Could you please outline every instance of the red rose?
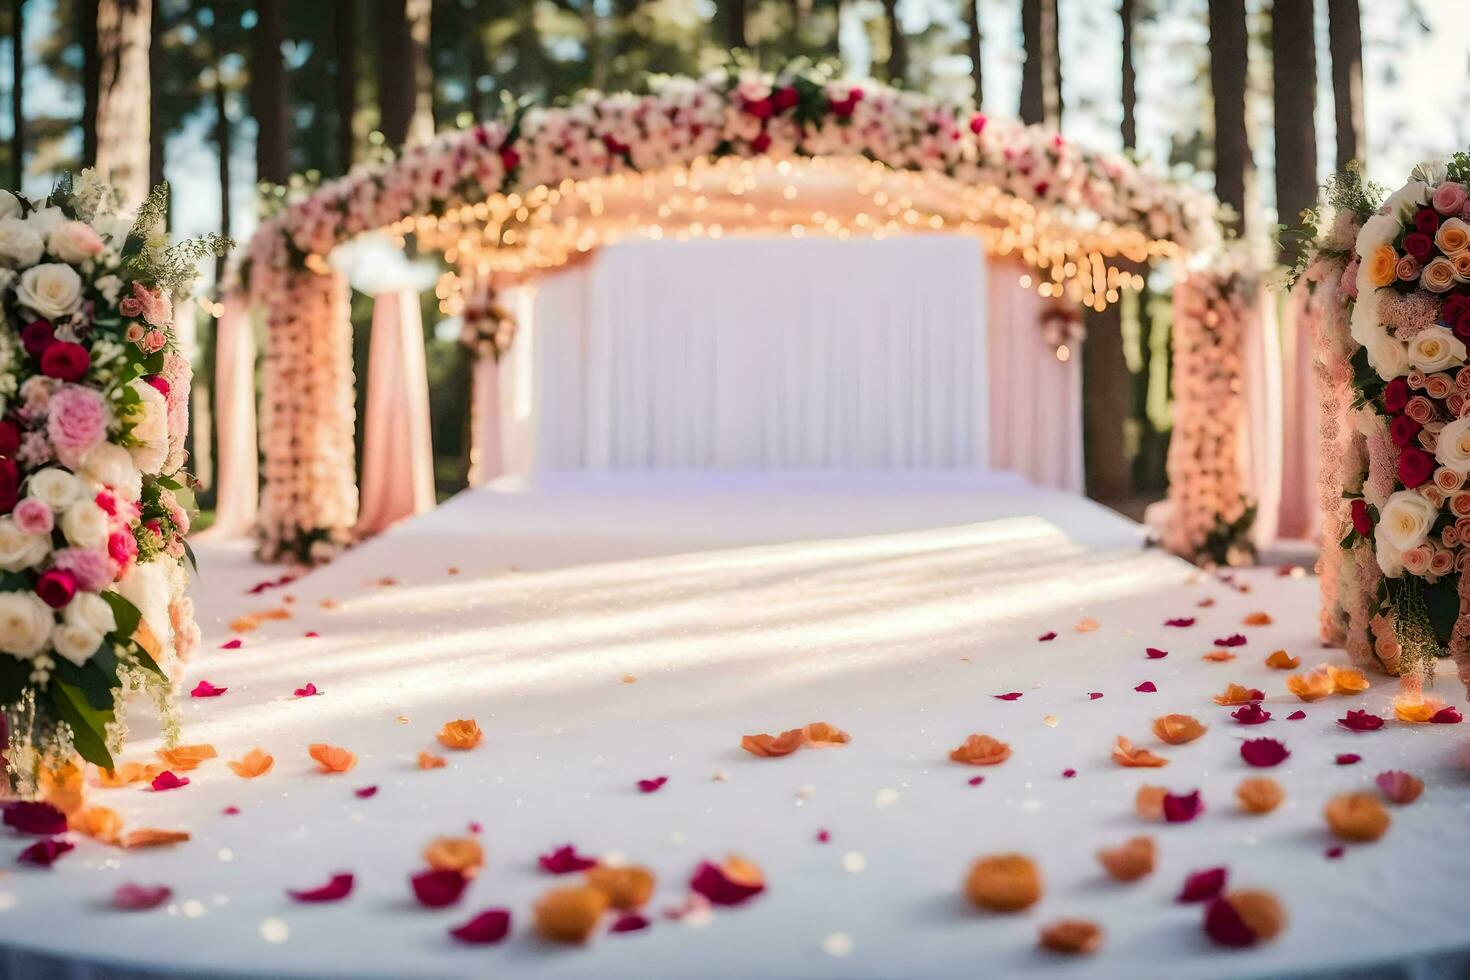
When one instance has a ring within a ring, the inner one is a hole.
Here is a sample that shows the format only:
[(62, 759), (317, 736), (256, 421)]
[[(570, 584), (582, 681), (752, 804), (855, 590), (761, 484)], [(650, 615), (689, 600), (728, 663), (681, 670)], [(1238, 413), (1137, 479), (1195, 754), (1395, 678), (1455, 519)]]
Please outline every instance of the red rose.
[(503, 168), (507, 172), (513, 171), (518, 164), (520, 159), (518, 152), (510, 146), (507, 145), (500, 148), (499, 153)]
[(146, 383), (166, 397), (169, 395), (171, 389), (167, 380), (160, 375), (150, 375), (144, 379)]
[(54, 330), (52, 325), (48, 320), (40, 319), (29, 323), (21, 329), (20, 334), (22, 344), (27, 353), (34, 357), (40, 357), (42, 353), (54, 340)]
[(1422, 264), (1427, 263), (1434, 251), (1433, 239), (1428, 235), (1417, 231), (1408, 234), (1404, 237), (1403, 246), (1405, 251), (1411, 255)]
[(1383, 399), (1384, 407), (1387, 412), (1395, 414), (1403, 411), (1410, 396), (1409, 386), (1405, 377), (1396, 377), (1386, 384), (1383, 393)]
[(752, 149), (757, 153), (764, 153), (769, 147), (771, 143), (771, 138), (769, 134), (763, 130), (751, 142)]
[(18, 499), (18, 492), (20, 481), (20, 476), (18, 466), (12, 459), (0, 457), (0, 514), (7, 514), (12, 511)]
[(1406, 488), (1413, 489), (1419, 487), (1429, 480), (1435, 468), (1435, 458), (1427, 452), (1416, 447), (1408, 447), (1401, 450), (1397, 468), (1397, 474), (1400, 481)]
[(793, 86), (785, 86), (775, 91), (773, 98), (773, 105), (777, 111), (783, 111), (796, 106), (799, 100), (797, 89)]
[(770, 97), (753, 100), (747, 99), (743, 102), (744, 110), (757, 118), (763, 120), (768, 119), (773, 113), (773, 103)]
[(19, 449), (21, 438), (21, 428), (13, 422), (6, 420), (0, 420), (0, 456), (13, 457)]
[(1414, 222), (1416, 231), (1431, 237), (1435, 235), (1439, 227), (1439, 216), (1433, 208), (1424, 208), (1417, 212)]
[(602, 141), (609, 152), (613, 154), (623, 154), (627, 152), (628, 146), (622, 143), (614, 137), (610, 135), (603, 135)]
[(1422, 429), (1422, 425), (1407, 415), (1399, 415), (1394, 418), (1389, 427), (1390, 434), (1394, 444), (1401, 448), (1409, 447), (1416, 443), (1418, 435)]
[(1351, 518), (1354, 529), (1360, 536), (1367, 537), (1372, 533), (1373, 526), (1367, 503), (1363, 498), (1356, 498), (1351, 501)]
[(77, 587), (76, 579), (70, 571), (52, 568), (40, 576), (35, 587), (36, 594), (50, 607), (58, 609), (67, 605), (74, 597)]
[(969, 125), (972, 133), (978, 136), (982, 133), (987, 124), (988, 120), (986, 116), (979, 113), (973, 115)]
[(87, 349), (78, 343), (56, 341), (46, 348), (41, 356), (41, 368), (44, 375), (64, 381), (73, 382), (81, 380), (87, 373), (90, 361)]
[(1470, 336), (1470, 296), (1460, 293), (1455, 293), (1446, 297), (1441, 308), (1441, 319), (1446, 325), (1450, 326), (1457, 336)]

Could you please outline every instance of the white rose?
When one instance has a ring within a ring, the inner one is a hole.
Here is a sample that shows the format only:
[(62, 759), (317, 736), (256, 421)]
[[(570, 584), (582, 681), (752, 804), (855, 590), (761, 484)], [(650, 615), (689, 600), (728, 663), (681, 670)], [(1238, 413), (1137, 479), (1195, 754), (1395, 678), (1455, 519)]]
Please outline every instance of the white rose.
[(48, 237), (48, 250), (55, 256), (66, 262), (79, 264), (101, 252), (104, 245), (97, 233), (87, 224), (77, 221), (67, 221), (59, 225)]
[(49, 535), (28, 534), (21, 529), (12, 516), (0, 517), (0, 569), (9, 572), (17, 572), (37, 566), (51, 550)]
[(63, 619), (69, 625), (106, 635), (116, 629), (116, 621), (112, 606), (99, 594), (79, 590), (65, 608)]
[(1407, 357), (1409, 363), (1425, 373), (1435, 373), (1463, 363), (1467, 354), (1465, 344), (1444, 326), (1433, 326), (1423, 330), (1408, 342)]
[(0, 220), (0, 262), (15, 266), (32, 266), (40, 260), (44, 251), (44, 242), (40, 235), (21, 218), (6, 218)]
[(1403, 571), (1403, 566), (1400, 552), (1395, 549), (1381, 535), (1375, 538), (1375, 556), (1378, 564), (1384, 575), (1390, 578), (1399, 578)]
[(1445, 425), (1438, 435), (1435, 452), (1436, 459), (1445, 467), (1461, 474), (1470, 473), (1470, 417), (1462, 417), (1449, 422)]
[(1407, 374), (1409, 369), (1409, 360), (1405, 345), (1393, 339), (1385, 333), (1366, 346), (1367, 357), (1370, 364), (1385, 382)]
[(52, 611), (41, 599), (31, 592), (0, 592), (0, 650), (25, 659), (31, 659), (44, 648), (51, 634), (55, 621)]
[(172, 627), (168, 606), (172, 596), (166, 575), (161, 566), (169, 563), (159, 562), (134, 562), (124, 576), (113, 588), (138, 609), (142, 619), (158, 638), (168, 638)]
[(1428, 204), (1431, 192), (1429, 184), (1422, 180), (1415, 179), (1407, 182), (1402, 188), (1390, 195), (1381, 209), (1396, 217), (1399, 223), (1404, 225), (1411, 224), (1417, 212)]
[[(1357, 239), (1357, 251), (1360, 256), (1370, 255), (1379, 247), (1386, 244), (1391, 244), (1397, 239), (1401, 226), (1397, 218), (1387, 213), (1378, 213), (1369, 217), (1360, 230)], [(1363, 289), (1367, 264), (1363, 263), (1359, 272), (1359, 296), (1363, 295), (1368, 291)]]
[(97, 651), (103, 640), (103, 635), (94, 630), (81, 626), (65, 624), (56, 628), (51, 636), (53, 646), (56, 653), (80, 667), (84, 665)]
[(22, 211), (22, 206), (18, 197), (10, 191), (0, 190), (0, 220), (19, 216)]
[(1376, 539), (1382, 539), (1399, 553), (1424, 543), (1439, 514), (1439, 509), (1419, 493), (1411, 490), (1400, 490), (1391, 495), (1380, 512), (1380, 518), (1374, 533)]
[(105, 240), (119, 246), (124, 242), (132, 227), (133, 219), (129, 216), (113, 214), (95, 216), (92, 222), (93, 229)]
[(61, 263), (47, 263), (27, 269), (22, 275), (15, 289), (17, 302), (44, 317), (57, 318), (74, 313), (80, 305), (83, 281), (71, 266)]
[(83, 489), (79, 480), (71, 473), (63, 469), (55, 467), (48, 467), (33, 474), (29, 479), (27, 495), (43, 502), (54, 512), (61, 512), (65, 510), (79, 498)]
[(41, 207), (32, 212), (26, 220), (29, 224), (41, 237), (45, 238), (66, 219), (60, 207)]
[(134, 464), (131, 455), (127, 449), (112, 443), (105, 443), (90, 450), (81, 460), (79, 473), (99, 486), (109, 487), (122, 499), (130, 503), (136, 503), (141, 495), (142, 475)]
[(96, 549), (105, 548), (109, 534), (109, 517), (93, 500), (83, 499), (74, 504), (65, 511), (60, 520), (60, 527), (68, 543), (75, 547)]
[(167, 403), (162, 393), (151, 385), (141, 380), (132, 382), (130, 386), (141, 400), (131, 407), (125, 420), (131, 426), (130, 435), (135, 444), (129, 447), (133, 462), (142, 473), (156, 473), (160, 471), (168, 455), (169, 445)]

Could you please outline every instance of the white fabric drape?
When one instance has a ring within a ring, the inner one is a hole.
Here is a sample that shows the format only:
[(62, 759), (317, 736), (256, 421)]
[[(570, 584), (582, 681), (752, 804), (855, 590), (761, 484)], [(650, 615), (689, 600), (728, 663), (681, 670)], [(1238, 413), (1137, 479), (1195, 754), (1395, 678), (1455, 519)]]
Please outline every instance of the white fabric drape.
[(543, 282), (536, 301), (536, 469), (982, 469), (988, 467), (984, 258), (979, 242), (967, 238), (937, 236), (878, 241), (739, 239), (716, 241), (628, 243), (604, 249), (594, 262)]

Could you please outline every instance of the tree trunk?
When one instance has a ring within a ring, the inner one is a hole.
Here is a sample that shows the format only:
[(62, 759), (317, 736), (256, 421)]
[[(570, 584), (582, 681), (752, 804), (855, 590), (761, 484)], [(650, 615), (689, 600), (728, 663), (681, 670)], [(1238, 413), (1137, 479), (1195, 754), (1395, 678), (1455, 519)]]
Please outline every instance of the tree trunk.
[[(1317, 195), (1317, 167), (1314, 113), (1316, 99), (1313, 0), (1275, 0), (1272, 17), (1272, 57), (1273, 65), (1276, 192), (1278, 222), (1292, 230), (1299, 226), (1301, 211), (1315, 206)], [(1299, 241), (1289, 237), (1281, 242), (1280, 259), (1285, 264), (1292, 264), (1299, 248)]]
[(973, 100), (977, 110), (983, 106), (982, 37), (978, 7), (980, 0), (964, 0), (967, 35), (967, 52), (971, 65), (971, 75), (974, 87)]
[[(213, 94), (216, 122), (214, 134), (218, 151), (220, 199), (220, 235), (227, 237), (231, 234), (231, 161), (233, 149), (232, 126), (228, 110), (228, 92), (222, 78), (217, 71)], [(223, 282), (227, 258), (222, 255), (216, 258), (216, 284)]]
[(286, 76), (283, 58), (285, 0), (257, 0), (258, 20), (251, 33), (250, 96), (252, 114), (257, 124), (256, 155), (256, 180), (278, 184), (286, 184), (290, 175), (290, 126), (287, 101)]
[[(166, 124), (162, 117), (162, 82), (166, 70), (162, 40), (163, 15), (155, 5), (150, 21), (149, 70), (150, 100), (149, 147), (149, 185), (154, 188), (165, 181), (165, 158)], [(167, 223), (171, 217), (171, 213), (165, 217)]]
[(78, 34), (83, 57), (82, 74), (83, 104), (82, 118), (83, 146), (82, 162), (85, 167), (95, 166), (97, 151), (97, 109), (100, 65), (97, 30), (98, 5), (97, 0), (77, 0), (76, 6), (78, 25)]
[(1254, 167), (1250, 144), (1246, 105), (1247, 93), (1247, 58), (1249, 38), (1244, 0), (1209, 0), (1210, 68), (1213, 103), (1215, 189), (1218, 200), (1235, 211), (1230, 225), (1242, 238), (1255, 232)]
[(389, 145), (395, 147), (425, 141), (432, 137), (434, 129), (432, 109), (432, 75), (429, 63), (429, 35), (431, 24), (431, 0), (378, 0), (380, 128)]
[[(603, 18), (593, 0), (582, 0), (581, 13), (586, 41), (586, 55), (589, 83), (592, 88), (600, 91), (606, 89), (608, 77)], [(486, 73), (483, 40), (476, 29), (471, 42), (471, 72), (475, 81)], [(483, 111), (477, 100), (475, 112), (479, 117)]]
[(150, 167), (150, 122), (149, 65), (151, 0), (99, 0), (97, 31), (99, 62), (97, 117), (97, 167), (133, 206), (139, 203), (147, 196)]
[(716, 7), (716, 15), (720, 22), (726, 45), (730, 48), (748, 48), (746, 28), (748, 0), (718, 0)]
[(18, 194), (23, 189), (25, 140), (24, 91), (25, 66), (23, 37), (24, 31), (24, 0), (17, 0), (13, 5), (11, 17), (12, 65), (11, 107), (12, 111), (11, 162), (11, 185)]
[(1344, 171), (1352, 160), (1362, 162), (1366, 155), (1363, 106), (1362, 41), (1359, 0), (1333, 0), (1328, 4), (1329, 26), (1329, 40), (1335, 112), (1336, 150), (1336, 168)]
[(1120, 97), (1122, 114), (1120, 128), (1123, 146), (1127, 149), (1136, 149), (1136, 72), (1133, 54), (1135, 20), (1136, 16), (1135, 0), (1120, 0), (1119, 12), (1121, 24), (1121, 74)]
[(1020, 112), (1022, 121), (1028, 124), (1043, 124), (1052, 128), (1060, 129), (1062, 112), (1056, 0), (1022, 0), (1022, 36), (1025, 56), (1020, 97)]
[(340, 172), (346, 173), (356, 160), (356, 140), (355, 127), (357, 86), (356, 53), (358, 0), (336, 0), (334, 20), (334, 40), (337, 75), (335, 85), (337, 125), (337, 163)]
[(902, 85), (907, 79), (908, 69), (907, 38), (903, 32), (897, 9), (897, 0), (883, 0), (888, 37), (889, 51), (886, 67), (887, 80), (892, 84)]

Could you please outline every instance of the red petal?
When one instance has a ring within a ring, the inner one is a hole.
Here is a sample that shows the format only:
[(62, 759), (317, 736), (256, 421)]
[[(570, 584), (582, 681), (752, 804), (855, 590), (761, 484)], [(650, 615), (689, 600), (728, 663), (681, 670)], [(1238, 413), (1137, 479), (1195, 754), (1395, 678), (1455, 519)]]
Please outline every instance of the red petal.
[(1244, 635), (1237, 633), (1223, 638), (1218, 638), (1213, 641), (1215, 646), (1226, 647), (1233, 647), (1245, 645), (1247, 641)]
[(234, 650), (242, 647), (242, 640), (238, 638), (234, 638), (221, 644), (219, 648), (225, 650)]
[(422, 905), (432, 908), (446, 907), (460, 901), (469, 880), (461, 871), (450, 869), (436, 869), (424, 871), (411, 877), (411, 883), (415, 896)]
[(3, 824), (21, 833), (42, 836), (50, 836), (65, 833), (68, 825), (66, 815), (49, 803), (21, 801), (4, 805)]
[(703, 862), (697, 869), (690, 882), (690, 889), (716, 905), (729, 906), (738, 905), (761, 893), (764, 889), (764, 883), (752, 884), (733, 880), (718, 866), (709, 862)]
[(1287, 716), (1287, 720), (1304, 720), (1307, 716), (1303, 710), (1297, 709)]
[(1014, 701), (1019, 699), (1023, 696), (1021, 692), (1010, 692), (998, 695), (993, 695), (994, 699), (1005, 701)]
[(1137, 692), (1144, 693), (1157, 693), (1157, 686), (1151, 681), (1145, 681), (1133, 689)]
[(225, 815), (237, 815), (241, 812), (239, 808), (235, 806), (226, 806), (221, 812)]
[(1345, 854), (1345, 848), (1339, 844), (1328, 848), (1324, 853), (1324, 856), (1329, 859), (1339, 859)]
[(1147, 659), (1161, 659), (1167, 656), (1168, 652), (1158, 648), (1148, 647), (1145, 651)]
[(1204, 809), (1200, 792), (1196, 790), (1188, 794), (1180, 795), (1165, 793), (1162, 804), (1163, 814), (1166, 822), (1173, 823), (1190, 822)]
[(984, 781), (985, 777), (982, 775), (977, 775), (972, 777), (967, 781), (969, 786), (974, 787), (981, 785)]
[(1257, 767), (1271, 767), (1277, 765), (1289, 757), (1290, 753), (1282, 742), (1269, 738), (1245, 740), (1241, 745), (1240, 752), (1242, 758), (1247, 764)]
[(126, 911), (142, 911), (155, 908), (168, 901), (172, 894), (172, 889), (166, 886), (146, 886), (128, 883), (118, 886), (113, 893), (111, 903), (113, 908)]
[(191, 780), (187, 777), (180, 777), (168, 769), (157, 774), (151, 783), (152, 790), (159, 792), (180, 788), (188, 785)]
[(1250, 725), (1261, 724), (1271, 719), (1271, 713), (1261, 708), (1259, 703), (1252, 701), (1242, 706), (1230, 714), (1241, 724)]
[(1050, 631), (1037, 637), (1039, 642), (1049, 642), (1055, 639), (1058, 634), (1054, 631)]
[(316, 696), (322, 693), (316, 687), (314, 683), (308, 682), (305, 686), (295, 689), (294, 694), (296, 697), (301, 698)]
[(825, 829), (821, 829), (816, 836), (816, 840), (821, 843), (828, 843), (831, 838), (830, 832)]
[(449, 930), (449, 934), (456, 939), (467, 944), (492, 944), (500, 942), (509, 934), (511, 922), (511, 914), (509, 910), (501, 908), (493, 908), (482, 912), (466, 922)]
[(1183, 628), (1193, 626), (1195, 622), (1195, 617), (1180, 617), (1168, 619), (1164, 622), (1164, 626), (1169, 627)]
[(340, 901), (349, 895), (354, 886), (354, 876), (349, 873), (339, 873), (332, 876), (328, 883), (315, 889), (301, 890), (288, 890), (288, 894), (297, 901), (305, 903), (319, 903)]
[(1463, 714), (1453, 706), (1446, 706), (1431, 717), (1430, 722), (1436, 724), (1456, 724), (1463, 721)]
[(1088, 696), (1089, 700), (1096, 700), (1102, 698), (1104, 695), (1100, 692), (1089, 692)]
[(537, 858), (542, 869), (552, 874), (564, 874), (584, 871), (598, 864), (596, 859), (577, 854), (573, 845), (567, 844)]
[(610, 927), (609, 931), (613, 933), (624, 933), (644, 930), (649, 927), (650, 923), (648, 919), (636, 912), (628, 912), (619, 916)]
[(375, 796), (378, 791), (378, 786), (374, 785), (370, 785), (355, 790), (353, 794), (359, 798), (367, 799)]
[(1335, 762), (1338, 766), (1355, 764), (1362, 760), (1361, 755), (1354, 753), (1342, 753), (1335, 756)]
[(49, 838), (37, 841), (21, 851), (17, 858), (20, 863), (41, 867), (48, 867), (64, 854), (74, 849), (75, 845), (68, 841), (57, 838)]
[(217, 697), (225, 693), (228, 689), (224, 687), (217, 687), (206, 680), (201, 680), (191, 692), (191, 696), (197, 698)]
[(1077, 771), (1073, 768), (1069, 768), (1062, 771), (1062, 778), (1073, 778), (1077, 775)]
[(1256, 936), (1226, 898), (1222, 896), (1214, 899), (1207, 910), (1204, 922), (1204, 931), (1217, 944), (1233, 947), (1245, 947), (1255, 943)]
[(313, 631), (307, 631), (303, 634), (304, 638), (317, 638), (321, 635), (317, 631), (311, 630)]
[(1228, 876), (1228, 870), (1224, 867), (1215, 867), (1190, 873), (1186, 878), (1183, 886), (1175, 901), (1182, 903), (1191, 903), (1200, 902), (1215, 897), (1224, 889)]
[(668, 782), (668, 776), (661, 776), (651, 779), (641, 779), (637, 781), (639, 791), (646, 794), (655, 792)]
[(1370, 713), (1364, 710), (1350, 710), (1345, 717), (1338, 720), (1337, 724), (1350, 731), (1357, 732), (1363, 732), (1379, 730), (1384, 726), (1384, 718)]

